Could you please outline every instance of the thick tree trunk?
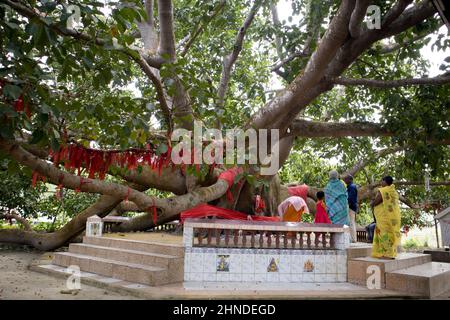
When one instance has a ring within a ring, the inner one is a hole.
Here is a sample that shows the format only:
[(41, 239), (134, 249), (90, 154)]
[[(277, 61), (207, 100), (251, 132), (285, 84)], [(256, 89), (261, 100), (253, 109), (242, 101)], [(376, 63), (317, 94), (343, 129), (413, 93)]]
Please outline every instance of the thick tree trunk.
[(86, 221), (88, 217), (95, 215), (102, 217), (106, 216), (112, 210), (122, 201), (110, 196), (101, 196), (97, 202), (80, 213), (63, 227), (57, 231), (52, 233), (40, 233), (32, 231), (28, 231), (17, 229), (12, 229), (0, 230), (0, 242), (15, 243), (29, 245), (41, 250), (50, 250), (55, 249), (64, 245), (72, 238), (77, 235), (85, 229)]

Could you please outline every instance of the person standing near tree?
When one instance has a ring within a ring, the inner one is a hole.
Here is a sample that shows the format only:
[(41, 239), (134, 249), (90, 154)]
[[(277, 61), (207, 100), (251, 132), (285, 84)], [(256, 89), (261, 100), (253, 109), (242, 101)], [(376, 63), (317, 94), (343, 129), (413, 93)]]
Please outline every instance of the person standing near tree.
[(345, 184), (346, 182), (347, 187), (348, 203), (349, 209), (349, 213), (351, 240), (353, 243), (357, 242), (356, 221), (356, 216), (358, 208), (358, 191), (356, 186), (353, 182), (353, 176), (349, 175), (347, 175), (344, 179)]
[(348, 226), (350, 225), (348, 213), (348, 204), (347, 191), (345, 186), (343, 182), (339, 179), (339, 175), (337, 171), (334, 170), (329, 172), (329, 181), (324, 191), (325, 193), (325, 201), (328, 211), (329, 217), (333, 224), (343, 224)]
[(401, 219), (399, 201), (399, 196), (393, 183), (393, 179), (391, 176), (387, 176), (382, 179), (381, 187), (378, 191), (375, 199), (371, 201), (371, 206), (374, 210), (374, 214), (376, 219), (376, 223), (372, 251), (372, 256), (376, 258), (382, 258), (395, 259), (397, 255), (397, 246), (399, 245), (401, 237), (400, 230)]

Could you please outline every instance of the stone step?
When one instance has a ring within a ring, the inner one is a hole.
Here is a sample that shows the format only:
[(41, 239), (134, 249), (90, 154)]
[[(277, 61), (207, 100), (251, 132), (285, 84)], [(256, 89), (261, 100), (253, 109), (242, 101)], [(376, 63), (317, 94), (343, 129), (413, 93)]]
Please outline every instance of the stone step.
[(347, 250), (347, 259), (351, 259), (355, 258), (364, 257), (370, 256), (372, 251), (372, 245), (368, 244), (360, 245), (362, 244), (356, 244), (358, 245), (351, 244), (349, 248), (345, 249)]
[(369, 257), (362, 257), (350, 259), (348, 262), (348, 282), (365, 286), (367, 282), (367, 278), (373, 274), (373, 271), (368, 270), (368, 266), (378, 266), (380, 270), (381, 282), (382, 288), (385, 288), (385, 273), (431, 262), (431, 256), (426, 254), (408, 253), (398, 253), (396, 260), (384, 259), (380, 259)]
[(89, 256), (97, 257), (116, 261), (120, 261), (137, 264), (160, 267), (168, 269), (170, 278), (174, 280), (182, 281), (183, 277), (184, 258), (175, 256), (149, 252), (106, 247), (88, 244), (83, 244), (73, 243), (69, 245), (69, 252)]
[(180, 257), (184, 257), (184, 246), (180, 244), (168, 244), (157, 242), (119, 239), (106, 237), (88, 237), (84, 236), (83, 239), (83, 244), (88, 244), (112, 248), (116, 248), (130, 250), (141, 251), (176, 256)]
[(431, 298), (441, 295), (450, 290), (450, 263), (434, 262), (429, 262), (424, 264), (415, 266), (386, 273), (386, 289), (403, 292), (414, 293), (422, 295), (426, 297)]
[(124, 262), (85, 255), (67, 252), (58, 252), (54, 254), (53, 264), (66, 267), (73, 265), (79, 266), (80, 270), (83, 271), (131, 282), (140, 283), (152, 286), (156, 286), (174, 282), (169, 276), (168, 270), (163, 268), (138, 264)]

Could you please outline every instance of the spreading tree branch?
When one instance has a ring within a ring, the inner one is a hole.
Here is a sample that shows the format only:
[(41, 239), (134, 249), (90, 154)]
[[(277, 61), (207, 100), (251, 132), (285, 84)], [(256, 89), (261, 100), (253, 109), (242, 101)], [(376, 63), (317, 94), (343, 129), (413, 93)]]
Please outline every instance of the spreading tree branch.
[(356, 1), (356, 5), (351, 17), (349, 25), (349, 30), (351, 37), (355, 38), (359, 37), (361, 30), (361, 24), (364, 19), (368, 7), (371, 2), (371, 0), (358, 0), (360, 1)]
[(389, 136), (393, 134), (388, 129), (383, 127), (381, 124), (366, 122), (351, 122), (347, 123), (310, 121), (302, 119), (296, 119), (288, 129), (286, 132), (286, 136), (294, 136), (310, 138), (327, 137), (332, 137), (363, 136)]
[(437, 77), (429, 78), (416, 78), (393, 80), (387, 80), (365, 79), (337, 78), (332, 80), (335, 84), (349, 86), (361, 86), (380, 88), (393, 88), (406, 86), (419, 85), (440, 85), (450, 83), (450, 76), (446, 75), (442, 75)]
[(32, 231), (32, 228), (28, 220), (15, 213), (0, 213), (0, 220), (3, 219), (14, 219), (22, 225), (26, 231)]
[(397, 146), (395, 147), (391, 147), (380, 150), (374, 155), (372, 156), (366, 157), (357, 162), (354, 166), (342, 174), (341, 173), (341, 177), (344, 177), (348, 175), (352, 175), (352, 176), (356, 175), (359, 171), (363, 170), (366, 166), (387, 155), (390, 154), (397, 152), (405, 148), (403, 147)]
[[(225, 56), (223, 60), (223, 66), (221, 78), (218, 89), (217, 110), (219, 113), (224, 107), (225, 97), (228, 87), (230, 79), (231, 71), (242, 49), (244, 38), (246, 33), (259, 9), (263, 2), (262, 0), (256, 0), (253, 5), (241, 28), (240, 28), (235, 40), (233, 47), (233, 51), (228, 55)], [(222, 126), (221, 125), (219, 119), (218, 122), (218, 127)]]
[(173, 13), (172, 0), (158, 0), (158, 11), (160, 27), (160, 32), (159, 55), (167, 59), (170, 61), (174, 61), (176, 57), (175, 46), (175, 38), (173, 26)]
[(197, 38), (205, 29), (212, 20), (220, 14), (220, 13), (224, 8), (226, 4), (226, 0), (221, 0), (216, 6), (210, 15), (208, 15), (206, 20), (201, 19), (201, 22), (198, 24), (193, 32), (184, 38), (178, 46), (179, 46), (183, 45), (183, 49), (180, 54), (180, 56), (184, 57), (186, 55), (190, 48)]

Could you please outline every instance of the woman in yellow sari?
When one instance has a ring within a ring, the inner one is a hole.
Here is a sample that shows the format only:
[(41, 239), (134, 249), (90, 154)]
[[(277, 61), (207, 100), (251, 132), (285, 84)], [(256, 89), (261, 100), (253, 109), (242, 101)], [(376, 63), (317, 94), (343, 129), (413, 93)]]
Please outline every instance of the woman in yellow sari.
[(393, 178), (389, 176), (384, 177), (376, 197), (371, 203), (372, 209), (373, 207), (376, 221), (376, 225), (372, 250), (372, 256), (376, 258), (383, 258), (394, 259), (397, 255), (397, 246), (399, 245), (401, 237), (400, 230), (400, 220), (401, 220), (398, 194), (393, 183)]

